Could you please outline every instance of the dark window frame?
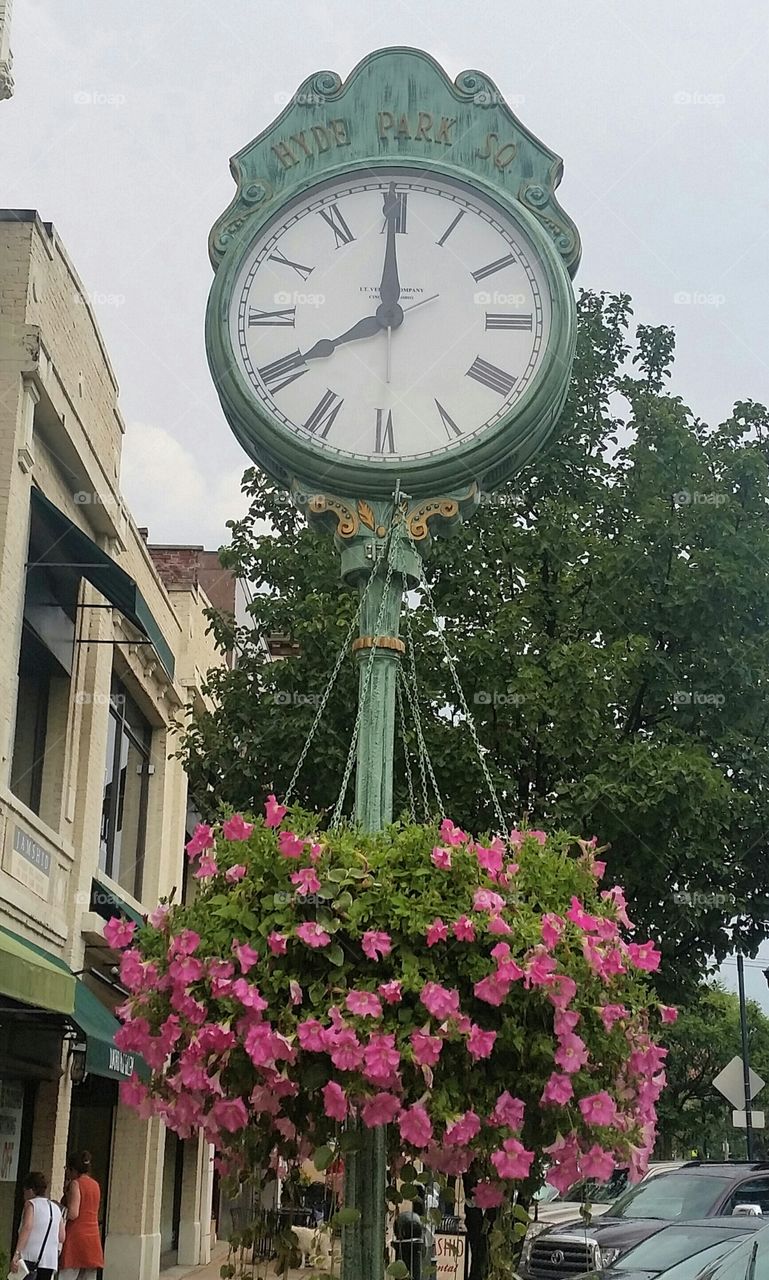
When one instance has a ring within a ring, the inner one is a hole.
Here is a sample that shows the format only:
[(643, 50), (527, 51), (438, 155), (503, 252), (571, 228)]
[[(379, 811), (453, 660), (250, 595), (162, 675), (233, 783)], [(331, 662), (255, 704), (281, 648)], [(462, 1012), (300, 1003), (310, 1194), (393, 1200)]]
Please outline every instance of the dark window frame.
[[(142, 890), (145, 854), (149, 784), (153, 729), (118, 678), (113, 677), (110, 699), (109, 716), (116, 723), (111, 758), (107, 760), (111, 790), (107, 812), (102, 807), (102, 825), (99, 864), (104, 873), (118, 883), (138, 901)], [(142, 758), (141, 783), (133, 881), (130, 888), (120, 880), (120, 868), (115, 872), (115, 841), (121, 804), (125, 798), (120, 786), (120, 760), (124, 738)], [(140, 734), (127, 715), (129, 705), (144, 723), (144, 733)]]

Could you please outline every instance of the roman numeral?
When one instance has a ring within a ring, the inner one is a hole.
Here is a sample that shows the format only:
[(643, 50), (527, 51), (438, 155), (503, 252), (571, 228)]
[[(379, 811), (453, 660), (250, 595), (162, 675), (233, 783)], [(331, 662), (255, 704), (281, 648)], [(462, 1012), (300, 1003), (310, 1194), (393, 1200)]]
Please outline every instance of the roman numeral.
[(249, 326), (295, 327), (296, 307), (274, 311), (262, 311), (253, 307), (249, 309), (248, 322)]
[(516, 261), (515, 256), (511, 253), (493, 262), (492, 262), (472, 273), (473, 278), (477, 283), (486, 278), (502, 270)]
[[(395, 211), (393, 217), (395, 233), (404, 234), (407, 232), (407, 202), (408, 192), (395, 192)], [(382, 234), (386, 233), (387, 223), (387, 219), (385, 219), (382, 229)]]
[(532, 331), (533, 314), (486, 313), (485, 330), (500, 329), (523, 330)]
[(517, 379), (508, 373), (478, 356), (466, 374), (489, 388), (504, 396), (509, 395), (513, 388)]
[(319, 212), (324, 221), (330, 226), (335, 236), (335, 249), (347, 244), (355, 239), (337, 205), (332, 203), (327, 209), (321, 209)]
[(277, 262), (281, 265), (289, 267), (296, 271), (303, 281), (306, 281), (314, 269), (301, 264), (298, 264), (286, 258), (284, 254), (279, 250), (274, 250), (276, 251), (269, 255), (269, 260)]
[(460, 210), (448, 227), (441, 238), (437, 241), (437, 245), (442, 247), (466, 212), (464, 210)]
[(258, 373), (268, 390), (274, 395), (308, 371), (302, 353), (298, 350), (258, 369)]
[(393, 427), (392, 416), (392, 412), (388, 411), (386, 420), (383, 424), (384, 410), (376, 408), (376, 428), (375, 453), (382, 453), (387, 452), (391, 454), (395, 452)]
[(314, 435), (318, 431), (322, 439), (326, 438), (345, 400), (331, 390), (327, 390), (305, 422), (304, 427)]
[(460, 437), (462, 433), (460, 429), (437, 399), (436, 398), (435, 403), (439, 413), (447, 435), (449, 439)]

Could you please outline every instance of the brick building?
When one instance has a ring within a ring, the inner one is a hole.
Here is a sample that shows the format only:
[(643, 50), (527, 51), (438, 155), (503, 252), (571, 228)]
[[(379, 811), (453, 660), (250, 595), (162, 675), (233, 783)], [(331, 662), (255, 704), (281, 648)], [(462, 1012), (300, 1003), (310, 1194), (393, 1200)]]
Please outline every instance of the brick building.
[(53, 228), (31, 211), (0, 211), (0, 701), (0, 1252), (8, 1250), (20, 1207), (19, 1179), (32, 1167), (50, 1176), (53, 1196), (61, 1195), (66, 1150), (89, 1148), (100, 1183), (108, 1280), (154, 1280), (163, 1265), (206, 1263), (211, 1243), (212, 1151), (200, 1138), (180, 1143), (157, 1119), (145, 1121), (119, 1102), (118, 1082), (143, 1065), (116, 1050), (114, 1009), (121, 1001), (116, 957), (105, 945), (101, 931), (108, 917), (121, 912), (138, 919), (175, 886), (183, 891), (183, 846), (188, 825), (187, 781), (174, 752), (173, 726), (189, 703), (202, 699), (202, 676), (217, 661), (203, 612), (213, 597), (225, 604), (233, 584), (201, 549), (176, 549), (179, 561), (147, 546), (118, 491), (123, 430), (116, 381), (87, 296)]

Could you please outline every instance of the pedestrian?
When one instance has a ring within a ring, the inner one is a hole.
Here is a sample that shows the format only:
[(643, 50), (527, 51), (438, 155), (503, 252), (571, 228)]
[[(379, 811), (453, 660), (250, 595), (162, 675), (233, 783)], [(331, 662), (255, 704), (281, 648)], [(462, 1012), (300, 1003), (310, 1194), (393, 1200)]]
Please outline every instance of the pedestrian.
[(48, 1182), (42, 1172), (30, 1172), (23, 1182), (24, 1206), (15, 1250), (11, 1262), (10, 1273), (16, 1273), (23, 1258), (30, 1280), (53, 1280), (59, 1264), (59, 1253), (64, 1240), (64, 1226), (62, 1212), (58, 1204), (53, 1203), (47, 1196)]
[(90, 1175), (91, 1155), (86, 1150), (80, 1154), (69, 1154), (67, 1161), (66, 1221), (66, 1232), (60, 1260), (59, 1280), (96, 1280), (96, 1272), (105, 1266), (98, 1219), (101, 1192), (98, 1182)]

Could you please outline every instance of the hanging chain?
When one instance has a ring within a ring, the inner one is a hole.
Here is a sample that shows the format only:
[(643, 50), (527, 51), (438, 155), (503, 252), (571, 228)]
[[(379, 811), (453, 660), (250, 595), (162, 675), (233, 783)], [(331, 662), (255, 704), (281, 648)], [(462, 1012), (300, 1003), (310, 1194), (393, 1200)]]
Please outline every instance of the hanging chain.
[[(487, 785), (501, 833), (506, 832), (507, 826), (495, 786), (486, 762), (484, 751), (479, 739), (474, 719), (467, 702), (453, 658), (440, 623), (433, 595), (424, 570), (424, 562), (420, 559), (420, 584), (424, 590), (435, 624), (461, 708), (465, 716), (482, 771)], [(413, 549), (418, 552), (407, 522), (405, 527)]]
[(415, 726), (419, 751), (418, 759), (421, 773), (425, 816), (425, 821), (429, 822), (431, 817), (427, 789), (425, 770), (426, 768), (441, 818), (446, 816), (442, 798), (438, 787), (429, 753), (425, 741), (418, 699), (418, 685), (416, 673), (415, 651), (410, 610), (406, 615), (406, 624), (409, 665), (409, 677), (404, 676), (403, 681)]
[(358, 627), (364, 604), (368, 594), (376, 572), (376, 565), (374, 565), (359, 598), (358, 605), (321, 698), (317, 711), (299, 757), (293, 774), (284, 797), (284, 803), (288, 805), (311, 744), (320, 722), (347, 652)]
[[(364, 710), (372, 677), (376, 653), (376, 640), (380, 635), (387, 604), (387, 596), (394, 569), (393, 550), (393, 528), (391, 524), (386, 546), (387, 566), (379, 609), (377, 615), (371, 647), (365, 669), (363, 683), (359, 691), (358, 707), (345, 768), (339, 794), (330, 824), (332, 828), (337, 826), (340, 822), (346, 794), (356, 755), (358, 738)], [(378, 571), (376, 565), (373, 572)]]
[(397, 670), (396, 687), (396, 694), (398, 715), (400, 726), (409, 799), (410, 814), (413, 824), (417, 822), (410, 753), (406, 733), (406, 722), (401, 685), (402, 679), (400, 663)]

